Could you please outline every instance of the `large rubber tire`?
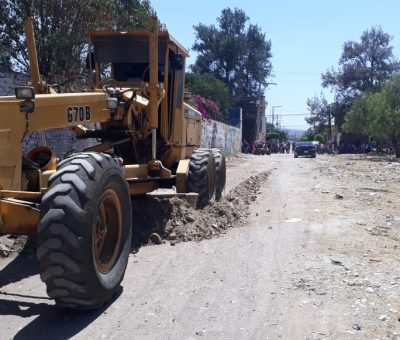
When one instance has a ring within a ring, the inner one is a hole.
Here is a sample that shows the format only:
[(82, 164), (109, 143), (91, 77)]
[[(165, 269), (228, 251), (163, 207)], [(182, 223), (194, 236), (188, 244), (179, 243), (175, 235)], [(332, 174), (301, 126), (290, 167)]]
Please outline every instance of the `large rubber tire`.
[(214, 148), (212, 150), (215, 162), (216, 172), (216, 191), (215, 196), (216, 200), (220, 200), (222, 198), (222, 194), (224, 190), (226, 182), (226, 161), (225, 156), (220, 149)]
[(48, 189), (42, 200), (40, 221), (38, 227), (39, 246), (37, 252), (41, 279), (46, 283), (48, 296), (54, 299), (58, 306), (77, 309), (97, 309), (113, 297), (119, 287), (125, 272), (131, 245), (132, 221), (131, 201), (127, 185), (121, 169), (109, 155), (94, 153), (78, 153), (60, 163), (57, 172), (50, 177)]
[(215, 201), (216, 185), (216, 173), (215, 162), (212, 150), (202, 148), (200, 149), (196, 149), (192, 154), (189, 165), (188, 184), (188, 191), (198, 193), (197, 204), (197, 208), (202, 208), (209, 203)]

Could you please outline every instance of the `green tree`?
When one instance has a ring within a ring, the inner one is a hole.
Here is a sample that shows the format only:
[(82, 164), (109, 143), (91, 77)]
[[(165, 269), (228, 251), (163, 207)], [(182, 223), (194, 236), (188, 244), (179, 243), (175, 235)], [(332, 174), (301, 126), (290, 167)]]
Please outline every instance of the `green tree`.
[(288, 139), (288, 133), (286, 131), (282, 130), (278, 130), (277, 132), (278, 132), (280, 136), (280, 140), (281, 142), (289, 140)]
[(354, 99), (361, 95), (377, 91), (379, 90), (387, 79), (400, 70), (400, 65), (393, 53), (393, 47), (390, 46), (391, 36), (383, 31), (380, 27), (374, 27), (363, 32), (360, 42), (350, 41), (345, 42), (340, 60), (338, 70), (331, 69), (322, 74), (322, 87), (331, 87), (335, 94), (335, 102), (333, 106), (333, 112), (335, 116), (336, 124), (340, 126), (343, 121), (344, 115), (350, 108)]
[(29, 73), (29, 69), (24, 30), (24, 21), (26, 17), (31, 17), (34, 21), (36, 41), (40, 73), (49, 81), (54, 81), (60, 77), (64, 78), (70, 75), (82, 72), (84, 64), (84, 55), (87, 51), (87, 34), (90, 30), (107, 29), (129, 29), (142, 27), (144, 23), (144, 17), (149, 15), (150, 6), (148, 1), (130, 0), (88, 0), (84, 1), (76, 0), (55, 1), (51, 0), (23, 0), (19, 1), (5, 0), (0, 0), (0, 38), (3, 48), (2, 55), (8, 60), (13, 70)]
[(149, 19), (149, 15), (153, 14), (153, 9), (151, 5), (149, 0), (111, 0), (112, 12), (112, 17), (114, 22), (113, 26), (116, 30), (123, 31), (127, 31), (131, 30), (138, 29), (148, 28)]
[(272, 132), (267, 134), (266, 137), (267, 141), (268, 140), (278, 139), (281, 142), (289, 140), (288, 139), (288, 135), (286, 131), (282, 130), (276, 130)]
[(210, 74), (227, 85), (230, 97), (230, 106), (243, 107), (243, 135), (245, 139), (251, 140), (255, 134), (256, 120), (258, 107), (257, 103), (263, 95), (268, 84), (267, 79), (271, 74), (272, 69), (271, 58), (271, 43), (257, 25), (251, 24), (248, 18), (243, 10), (226, 8), (217, 19), (218, 25), (212, 25), (208, 26), (201, 24), (194, 26), (196, 36), (193, 48), (198, 54), (195, 64), (191, 68), (194, 74)]
[(372, 93), (363, 95), (355, 99), (350, 109), (346, 115), (343, 127), (345, 132), (349, 132), (366, 135), (370, 137), (372, 136), (373, 132), (372, 120), (374, 104), (380, 95), (379, 93)]
[(0, 71), (10, 71), (12, 70), (12, 66), (10, 58), (7, 53), (6, 51), (5, 44), (4, 45), (2, 41), (0, 41)]
[(384, 83), (392, 74), (400, 69), (399, 63), (393, 55), (393, 47), (389, 45), (392, 38), (379, 27), (374, 27), (363, 32), (360, 42), (348, 41), (344, 43), (343, 51), (339, 63), (339, 68), (336, 72), (333, 68), (322, 75), (323, 87), (332, 87), (337, 92), (346, 97), (354, 97), (361, 94), (376, 91), (380, 89)]
[(365, 133), (374, 138), (388, 140), (393, 144), (396, 152), (396, 157), (400, 158), (400, 77), (394, 77), (384, 85), (381, 91), (365, 95), (357, 99), (353, 104), (348, 114), (346, 115), (344, 127), (345, 131), (352, 132)]
[(311, 116), (305, 118), (306, 122), (313, 127), (316, 132), (322, 132), (326, 126), (330, 123), (329, 114), (330, 116), (330, 109), (329, 105), (327, 101), (321, 93), (320, 96), (315, 96), (312, 98), (308, 98), (307, 101), (308, 110)]
[(323, 133), (317, 133), (316, 135), (315, 133), (313, 140), (316, 141), (320, 142), (321, 143), (325, 143), (326, 139), (326, 135)]
[(217, 19), (218, 27), (214, 25), (208, 26), (201, 24), (194, 26), (196, 35), (195, 42), (192, 48), (198, 53), (196, 61), (192, 68), (193, 72), (199, 74), (204, 73), (211, 74), (222, 81), (228, 86), (229, 92), (235, 102), (240, 102), (242, 98), (257, 97), (263, 93), (267, 85), (267, 79), (270, 75), (272, 70), (271, 60), (271, 43), (257, 25), (248, 24), (249, 19), (243, 10), (226, 8), (222, 11), (221, 16)]
[(308, 130), (302, 137), (301, 135), (300, 141), (317, 141), (321, 143), (325, 143), (327, 138), (325, 133), (316, 133), (313, 131)]
[(222, 82), (216, 78), (209, 74), (204, 74), (186, 73), (186, 89), (194, 95), (199, 95), (207, 99), (210, 99), (217, 103), (222, 112), (225, 113), (229, 107), (229, 91), (226, 85)]

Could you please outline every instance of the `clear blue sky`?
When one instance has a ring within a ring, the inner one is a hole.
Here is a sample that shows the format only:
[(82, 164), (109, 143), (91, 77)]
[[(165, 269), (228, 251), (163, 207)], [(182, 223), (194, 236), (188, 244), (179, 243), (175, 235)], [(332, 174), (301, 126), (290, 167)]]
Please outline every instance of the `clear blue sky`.
[[(272, 85), (266, 90), (267, 108), (267, 120), (274, 106), (282, 106), (275, 108), (275, 114), (280, 115), (282, 128), (303, 129), (309, 128), (303, 118), (307, 113), (306, 99), (322, 92), (321, 81), (321, 73), (332, 67), (337, 68), (344, 42), (351, 40), (360, 41), (361, 33), (373, 26), (381, 26), (383, 31), (394, 37), (391, 44), (394, 48), (394, 55), (400, 59), (400, 1), (396, 0), (279, 0), (233, 0), (229, 1), (219, 0), (186, 1), (182, 0), (150, 0), (161, 22), (166, 24), (171, 34), (186, 47), (190, 50), (194, 42), (195, 37), (193, 26), (202, 23), (206, 25), (217, 24), (216, 20), (224, 8), (240, 8), (245, 12), (252, 24), (257, 24), (272, 44), (272, 53), (273, 77), (267, 81), (278, 83), (276, 86)], [(195, 55), (193, 50), (187, 64), (192, 64), (195, 60)], [(331, 102), (332, 94), (327, 90), (323, 90), (326, 97)]]

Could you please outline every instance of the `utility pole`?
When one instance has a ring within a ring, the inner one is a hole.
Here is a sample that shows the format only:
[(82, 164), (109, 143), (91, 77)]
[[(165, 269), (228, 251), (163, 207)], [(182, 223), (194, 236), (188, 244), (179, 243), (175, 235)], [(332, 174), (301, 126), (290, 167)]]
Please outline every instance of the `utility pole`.
[(333, 151), (332, 148), (332, 132), (331, 117), (332, 119), (331, 114), (331, 113), (332, 112), (328, 111), (328, 115), (329, 129), (329, 133), (330, 143), (329, 148), (332, 152)]
[[(266, 123), (265, 109), (268, 104), (267, 100), (266, 102), (265, 94), (259, 93), (257, 99), (250, 103), (255, 103), (256, 107), (255, 132), (254, 130), (254, 140), (261, 141), (265, 141)], [(266, 87), (268, 87), (268, 85), (277, 85), (277, 83), (273, 82), (268, 82), (270, 83), (266, 83)]]
[(272, 124), (275, 128), (274, 124), (275, 118), (275, 113), (274, 115), (275, 111), (275, 108), (279, 108), (283, 106), (279, 105), (276, 105), (278, 106), (272, 106)]
[[(265, 127), (265, 138), (266, 136), (269, 131), (269, 129), (267, 129), (268, 121), (267, 117), (265, 115), (264, 119), (265, 117), (265, 123), (264, 121)], [(275, 82), (270, 82), (266, 83), (266, 88), (270, 85), (279, 85)], [(265, 109), (268, 105), (268, 101), (265, 101)]]

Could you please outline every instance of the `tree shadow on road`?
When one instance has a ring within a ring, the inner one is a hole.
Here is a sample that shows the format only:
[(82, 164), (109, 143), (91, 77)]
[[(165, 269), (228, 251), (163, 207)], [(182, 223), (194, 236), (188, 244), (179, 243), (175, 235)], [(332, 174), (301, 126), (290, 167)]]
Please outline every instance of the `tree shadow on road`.
[(92, 311), (80, 311), (64, 309), (44, 303), (37, 303), (22, 301), (0, 299), (0, 315), (13, 315), (25, 318), (37, 315), (39, 316), (17, 332), (13, 338), (18, 340), (25, 339), (41, 339), (45, 338), (52, 339), (69, 339), (77, 334), (84, 329), (106, 311), (122, 293), (122, 287), (120, 287), (113, 300), (98, 310)]

